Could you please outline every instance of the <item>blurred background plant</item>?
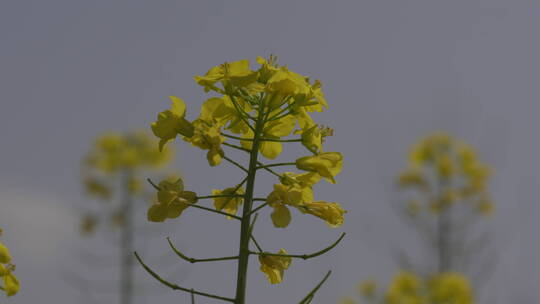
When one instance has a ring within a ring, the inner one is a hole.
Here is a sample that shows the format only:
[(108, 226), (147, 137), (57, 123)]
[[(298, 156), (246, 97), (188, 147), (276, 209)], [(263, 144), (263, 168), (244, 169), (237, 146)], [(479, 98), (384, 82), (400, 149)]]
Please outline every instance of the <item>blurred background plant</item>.
[[(19, 282), (17, 278), (14, 274), (15, 266), (12, 262), (12, 257), (10, 252), (8, 248), (1, 242), (0, 243), (0, 292), (4, 292), (7, 297), (10, 297), (18, 293), (20, 287)], [(0, 227), (0, 237), (3, 233), (3, 231)]]
[[(83, 252), (80, 257), (87, 267), (94, 267), (99, 264), (114, 268), (119, 267), (119, 279), (111, 280), (109, 285), (102, 279), (95, 282), (102, 285), (94, 286), (91, 278), (72, 273), (68, 273), (68, 281), (86, 293), (96, 286), (95, 291), (119, 293), (119, 304), (131, 304), (142, 300), (133, 298), (135, 293), (141, 294), (149, 291), (139, 286), (135, 286), (134, 263), (133, 250), (138, 238), (144, 239), (148, 237), (156, 227), (152, 227), (137, 225), (135, 218), (144, 216), (144, 211), (154, 198), (155, 194), (148, 189), (150, 185), (143, 179), (152, 174), (158, 174), (164, 176), (163, 169), (172, 161), (172, 154), (170, 149), (165, 149), (160, 152), (157, 147), (157, 141), (147, 133), (140, 131), (122, 133), (112, 132), (103, 134), (96, 139), (88, 154), (84, 157), (82, 167), (82, 180), (85, 194), (89, 197), (94, 198), (100, 203), (91, 207), (86, 205), (80, 221), (80, 232), (82, 237), (90, 237), (99, 232), (103, 236), (108, 238), (111, 246), (118, 246), (119, 259), (101, 253)], [(110, 285), (115, 286), (119, 286), (117, 291), (109, 290)]]
[[(358, 287), (359, 294), (370, 303), (398, 304), (403, 303), (456, 304), (472, 304), (482, 284), (487, 281), (495, 263), (495, 256), (491, 246), (489, 231), (476, 226), (492, 215), (494, 207), (489, 193), (488, 184), (492, 169), (480, 161), (475, 151), (470, 145), (443, 132), (437, 132), (420, 139), (412, 148), (409, 155), (407, 168), (398, 175), (397, 184), (400, 190), (404, 192), (405, 200), (394, 204), (395, 210), (420, 236), (426, 248), (426, 255), (414, 260), (405, 250), (400, 250), (396, 255), (401, 270), (396, 273), (388, 287), (378, 291), (376, 281), (372, 279), (365, 280)], [(344, 298), (343, 303), (357, 303), (351, 298)]]

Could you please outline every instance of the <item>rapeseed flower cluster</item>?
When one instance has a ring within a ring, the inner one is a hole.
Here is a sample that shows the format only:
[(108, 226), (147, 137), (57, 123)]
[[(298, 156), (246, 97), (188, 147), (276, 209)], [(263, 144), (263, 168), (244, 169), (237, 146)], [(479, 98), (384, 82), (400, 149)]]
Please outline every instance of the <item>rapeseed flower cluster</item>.
[[(15, 269), (15, 265), (11, 263), (12, 261), (12, 257), (8, 248), (0, 241), (0, 291), (5, 293), (9, 297), (13, 296), (18, 292), (20, 287), (19, 282), (17, 278), (14, 274)], [(2, 234), (2, 229), (0, 229), (0, 237)]]
[(421, 196), (410, 201), (408, 208), (410, 214), (415, 215), (422, 211), (424, 207), (434, 213), (444, 212), (447, 208), (458, 202), (467, 202), (479, 214), (487, 216), (493, 212), (493, 204), (488, 191), (488, 184), (492, 169), (479, 160), (475, 151), (471, 146), (464, 142), (456, 139), (445, 133), (434, 133), (422, 139), (412, 147), (408, 162), (408, 168), (398, 176), (397, 183), (401, 188), (414, 190)]
[[(333, 134), (333, 129), (315, 123), (309, 113), (325, 111), (328, 107), (320, 81), (310, 79), (276, 63), (276, 57), (269, 58), (257, 57), (258, 68), (252, 69), (248, 60), (229, 62), (213, 67), (203, 75), (194, 77), (195, 81), (206, 91), (216, 94), (203, 102), (198, 115), (195, 119), (189, 121), (186, 103), (180, 97), (170, 96), (171, 108), (159, 113), (155, 122), (151, 124), (152, 131), (160, 140), (158, 149), (163, 149), (170, 142), (179, 137), (184, 141), (206, 152), (206, 158), (210, 166), (215, 167), (227, 162), (244, 171), (247, 176), (239, 183), (223, 189), (213, 189), (211, 195), (201, 196), (184, 190), (182, 179), (172, 183), (162, 181), (156, 187), (159, 201), (148, 210), (148, 220), (161, 221), (179, 216), (189, 206), (209, 211), (208, 207), (196, 202), (202, 199), (212, 199), (214, 203), (211, 211), (241, 221), (237, 301), (243, 303), (242, 288), (249, 254), (259, 255), (260, 268), (271, 284), (280, 283), (283, 279), (283, 273), (290, 266), (293, 255), (288, 255), (284, 249), (272, 254), (263, 250), (256, 242), (258, 252), (249, 251), (252, 228), (251, 220), (256, 212), (262, 212), (264, 207), (271, 207), (270, 219), (275, 227), (286, 228), (292, 220), (291, 209), (320, 218), (333, 228), (343, 225), (345, 211), (339, 203), (314, 199), (313, 186), (323, 179), (331, 183), (336, 183), (335, 176), (339, 174), (343, 165), (343, 158), (340, 152), (326, 151), (324, 145), (325, 139)], [(268, 160), (274, 160), (282, 154), (284, 143), (298, 142), (307, 149), (310, 155), (300, 157), (293, 162), (265, 164), (259, 155)], [(261, 170), (267, 171), (278, 179), (272, 190), (266, 197), (258, 198), (254, 196), (255, 174)], [(248, 165), (244, 166), (229, 157), (227, 149), (242, 151), (249, 155)], [(274, 167), (295, 166), (300, 172), (275, 172)], [(260, 206), (254, 206), (260, 200)]]
[[(411, 272), (405, 271), (400, 271), (395, 274), (390, 283), (385, 289), (378, 291), (376, 284), (373, 280), (367, 280), (359, 285), (359, 293), (367, 303), (393, 304), (475, 304), (472, 288), (469, 280), (461, 274), (453, 272), (446, 272), (440, 273), (423, 278)], [(354, 304), (359, 303), (352, 298), (347, 298), (342, 300), (342, 304)]]

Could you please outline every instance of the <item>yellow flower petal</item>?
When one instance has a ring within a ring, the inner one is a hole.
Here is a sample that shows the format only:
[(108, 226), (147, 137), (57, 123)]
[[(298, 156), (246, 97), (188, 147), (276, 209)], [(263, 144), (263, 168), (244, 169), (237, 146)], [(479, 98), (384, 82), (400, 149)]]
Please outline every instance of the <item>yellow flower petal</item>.
[(274, 206), (274, 210), (271, 214), (271, 218), (273, 223), (275, 227), (280, 228), (286, 228), (289, 224), (291, 220), (291, 215), (290, 211), (286, 206), (281, 204), (278, 204)]
[(11, 257), (10, 253), (8, 249), (5, 245), (0, 242), (0, 263), (1, 263), (5, 264), (10, 262), (11, 261)]

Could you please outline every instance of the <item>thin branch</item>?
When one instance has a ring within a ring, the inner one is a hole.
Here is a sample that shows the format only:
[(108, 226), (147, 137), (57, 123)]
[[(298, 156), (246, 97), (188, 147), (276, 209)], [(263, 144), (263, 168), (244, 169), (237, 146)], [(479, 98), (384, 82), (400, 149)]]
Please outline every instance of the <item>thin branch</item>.
[(319, 256), (329, 251), (335, 247), (343, 239), (346, 234), (347, 233), (342, 233), (341, 235), (334, 243), (327, 247), (321, 250), (311, 254), (287, 254), (271, 253), (265, 252), (261, 253), (253, 252), (249, 252), (252, 254), (270, 256), (287, 257), (304, 259), (305, 260)]
[(201, 196), (197, 196), (197, 199), (206, 199), (215, 198), (232, 197), (230, 198), (238, 197), (240, 198), (244, 196), (242, 195), (231, 194), (229, 195), (225, 194), (221, 194), (219, 195), (215, 195)]
[[(279, 178), (281, 178), (281, 175), (278, 173), (269, 168), (265, 167), (266, 166), (262, 163), (258, 161), (257, 164), (262, 168)], [(231, 144), (224, 142), (222, 144), (235, 149), (248, 153), (251, 151), (242, 147)]]
[(232, 135), (221, 132), (220, 134), (225, 137), (238, 140), (243, 141), (247, 141), (251, 142), (255, 139), (251, 138), (245, 138)]
[(207, 297), (229, 302), (234, 303), (235, 300), (231, 298), (228, 298), (191, 289), (185, 288), (173, 283), (169, 282), (161, 277), (142, 261), (137, 252), (133, 252), (137, 260), (146, 271), (153, 277), (158, 281), (164, 285), (174, 290), (179, 290)]
[(237, 162), (224, 155), (221, 157), (226, 160), (240, 169), (247, 173), (248, 173), (248, 169), (247, 169), (243, 166)]
[(225, 142), (223, 142), (222, 145), (225, 145), (232, 148), (243, 151), (243, 152), (250, 153), (250, 150), (248, 149), (246, 149), (240, 146), (235, 145)]
[(258, 165), (265, 170), (279, 178), (283, 177), (278, 173), (271, 169), (267, 167), (262, 163), (261, 162), (257, 162)]
[(242, 220), (242, 218), (236, 215), (235, 215), (225, 212), (218, 210), (213, 209), (195, 204), (185, 203), (185, 204), (190, 206), (193, 207), (205, 210), (211, 212), (217, 213), (223, 215), (234, 218), (238, 220)]
[(191, 292), (191, 303), (194, 304), (195, 304), (195, 298), (194, 291), (192, 288), (190, 294)]
[(185, 255), (176, 248), (170, 239), (170, 237), (168, 237), (166, 238), (172, 250), (181, 258), (191, 263), (204, 262), (218, 261), (239, 259), (238, 258), (238, 256), (232, 256), (215, 258), (199, 259), (191, 258)]
[(229, 95), (232, 102), (235, 108), (243, 122), (254, 132), (256, 132), (255, 131), (254, 127), (250, 125), (248, 120), (247, 120), (243, 114), (244, 114), (249, 118), (253, 120), (256, 120), (247, 113), (241, 109), (240, 108), (237, 103), (233, 95)]
[(256, 170), (263, 169), (271, 167), (288, 166), (293, 166), (297, 164), (293, 162), (288, 162), (286, 163), (276, 163), (272, 164), (262, 165), (256, 167)]
[(262, 204), (251, 211), (250, 215), (258, 211), (268, 205), (268, 202), (266, 202)]
[(282, 139), (266, 138), (262, 138), (259, 140), (263, 141), (274, 142), (301, 142), (302, 140), (301, 138), (293, 139)]
[(307, 296), (302, 299), (299, 303), (300, 304), (310, 304), (315, 294), (325, 282), (331, 274), (331, 271), (328, 271), (326, 275), (323, 278)]
[(254, 243), (259, 251), (259, 252), (263, 252), (263, 251), (258, 243), (253, 236), (253, 232), (254, 226), (258, 216), (258, 214), (255, 214), (254, 218), (252, 222), (249, 230), (249, 234), (251, 239)]
[(253, 242), (259, 251), (258, 253), (256, 252), (251, 252), (249, 253), (256, 254), (262, 254), (263, 252), (262, 248), (261, 247), (252, 234), (251, 236), (250, 234), (250, 237)]
[(158, 186), (149, 178), (147, 178), (147, 180), (155, 189), (159, 191), (160, 190), (159, 186)]

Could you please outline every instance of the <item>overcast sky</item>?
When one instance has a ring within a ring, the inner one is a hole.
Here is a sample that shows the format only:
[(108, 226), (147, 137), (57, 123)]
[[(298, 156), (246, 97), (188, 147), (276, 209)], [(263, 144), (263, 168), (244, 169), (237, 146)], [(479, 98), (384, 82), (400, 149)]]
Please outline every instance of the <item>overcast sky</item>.
[[(169, 106), (168, 95), (176, 95), (187, 101), (189, 119), (193, 119), (206, 96), (191, 78), (222, 62), (277, 54), (281, 63), (302, 74), (321, 79), (331, 108), (315, 119), (334, 128), (337, 134), (328, 141), (326, 149), (343, 152), (346, 164), (337, 185), (319, 184), (315, 194), (321, 199), (340, 202), (349, 211), (344, 227), (332, 230), (322, 222), (294, 213), (293, 223), (287, 231), (272, 229), (268, 214), (263, 214), (257, 231), (268, 250), (315, 251), (332, 242), (342, 230), (348, 232), (346, 240), (332, 253), (311, 261), (294, 261), (281, 286), (269, 286), (254, 260), (250, 267), (249, 303), (294, 303), (310, 290), (329, 268), (335, 272), (314, 303), (335, 303), (340, 296), (354, 293), (357, 281), (372, 276), (384, 280), (395, 271), (394, 248), (410, 237), (388, 204), (397, 197), (392, 184), (396, 172), (404, 167), (408, 147), (420, 136), (434, 130), (447, 130), (477, 146), (483, 159), (496, 169), (492, 187), (498, 210), (492, 223), (499, 261), (494, 274), (483, 290), (483, 303), (532, 303), (540, 301), (540, 249), (538, 238), (540, 147), (538, 139), (540, 101), (540, 42), (538, 37), (540, 2), (535, 0), (466, 0), (242, 1), (151, 1), (3, 0), (0, 6), (0, 224), (6, 233), (2, 240), (11, 248), (22, 284), (21, 294), (9, 299), (7, 303), (93, 303), (88, 295), (82, 295), (65, 282), (65, 273), (72, 272), (100, 279), (104, 290), (115, 279), (110, 268), (86, 270), (74, 257), (82, 251), (115, 255), (110, 242), (79, 242), (76, 207), (89, 201), (80, 195), (79, 161), (96, 135), (105, 131), (148, 127), (158, 112)], [(237, 247), (236, 223), (192, 210), (163, 232), (196, 256), (227, 255)], [(209, 168), (201, 151), (179, 142), (176, 168), (184, 173), (187, 187), (202, 193), (231, 185), (232, 166)], [(178, 260), (179, 283), (229, 295), (234, 293), (234, 263), (184, 265)], [(140, 271), (140, 283), (148, 283), (154, 292), (145, 299), (157, 303), (188, 303), (186, 295), (160, 287)], [(150, 250), (154, 256), (167, 253), (168, 247), (161, 237)], [(94, 295), (98, 303), (113, 303), (113, 295)], [(168, 273), (169, 265), (155, 265), (156, 269)], [(301, 148), (285, 155), (299, 157)]]

